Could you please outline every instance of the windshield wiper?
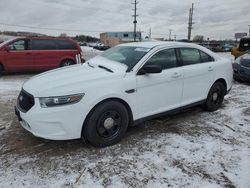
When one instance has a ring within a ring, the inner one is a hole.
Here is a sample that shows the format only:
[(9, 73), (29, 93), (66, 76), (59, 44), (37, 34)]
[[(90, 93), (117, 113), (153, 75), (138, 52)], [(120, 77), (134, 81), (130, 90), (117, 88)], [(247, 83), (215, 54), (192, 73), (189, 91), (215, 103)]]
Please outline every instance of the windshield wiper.
[(112, 73), (114, 72), (110, 69), (104, 66), (100, 65), (98, 65), (98, 67), (104, 69), (109, 72), (113, 72)]

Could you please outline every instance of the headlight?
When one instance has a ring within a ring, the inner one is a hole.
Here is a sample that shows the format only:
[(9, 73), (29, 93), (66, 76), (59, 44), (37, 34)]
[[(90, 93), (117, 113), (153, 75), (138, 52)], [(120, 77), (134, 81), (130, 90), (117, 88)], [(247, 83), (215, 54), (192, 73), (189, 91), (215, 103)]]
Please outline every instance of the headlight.
[(80, 101), (84, 95), (85, 94), (76, 94), (74, 95), (63, 96), (55, 97), (51, 97), (39, 98), (40, 104), (42, 108), (58, 106), (72, 104), (76, 103)]

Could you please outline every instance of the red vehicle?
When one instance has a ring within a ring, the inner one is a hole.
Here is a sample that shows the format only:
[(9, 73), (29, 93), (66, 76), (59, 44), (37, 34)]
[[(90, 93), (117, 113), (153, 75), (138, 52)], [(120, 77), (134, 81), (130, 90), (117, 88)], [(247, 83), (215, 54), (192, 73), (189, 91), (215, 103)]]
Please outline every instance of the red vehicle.
[(0, 74), (4, 72), (19, 72), (40, 71), (44, 71), (60, 67), (79, 63), (83, 61), (81, 48), (77, 43), (72, 40), (64, 38), (40, 37), (18, 37), (0, 44)]

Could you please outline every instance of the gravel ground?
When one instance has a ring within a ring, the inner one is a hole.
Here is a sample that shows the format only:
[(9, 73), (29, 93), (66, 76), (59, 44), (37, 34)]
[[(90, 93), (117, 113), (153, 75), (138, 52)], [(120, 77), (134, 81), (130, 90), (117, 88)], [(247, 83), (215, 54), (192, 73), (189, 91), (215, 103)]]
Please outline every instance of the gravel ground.
[[(151, 120), (129, 129), (124, 139), (117, 145), (101, 149), (95, 148), (85, 144), (81, 140), (63, 141), (52, 141), (36, 138), (22, 128), (14, 114), (13, 108), (16, 102), (16, 98), (23, 82), (33, 75), (8, 75), (0, 78), (0, 187), (128, 187), (197, 187), (210, 188), (214, 187), (243, 188), (250, 187), (250, 96), (250, 85), (235, 82), (231, 92), (226, 97), (222, 108), (215, 112), (206, 112), (198, 107), (190, 109), (177, 115)], [(221, 54), (228, 57), (228, 54)]]

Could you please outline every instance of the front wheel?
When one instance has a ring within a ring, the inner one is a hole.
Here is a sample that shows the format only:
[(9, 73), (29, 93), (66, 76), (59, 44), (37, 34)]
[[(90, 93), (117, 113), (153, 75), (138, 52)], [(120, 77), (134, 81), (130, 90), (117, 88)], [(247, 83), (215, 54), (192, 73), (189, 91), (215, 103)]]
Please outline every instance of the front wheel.
[(211, 88), (209, 92), (208, 96), (204, 105), (204, 108), (209, 111), (215, 111), (220, 108), (222, 104), (224, 99), (225, 93), (226, 88), (225, 87), (221, 82), (216, 82)]
[(69, 59), (70, 60), (65, 60), (61, 63), (61, 67), (69, 66), (74, 64), (74, 62), (73, 61)]
[(4, 69), (2, 65), (0, 63), (0, 75), (2, 75), (4, 71)]
[(97, 147), (103, 147), (112, 145), (118, 143), (122, 138), (125, 134), (129, 123), (129, 115), (127, 110), (125, 106), (119, 102), (117, 101), (107, 101), (103, 103), (102, 103), (96, 107), (95, 108), (90, 114), (87, 119), (84, 125), (82, 135), (86, 141), (87, 140), (91, 144)]

